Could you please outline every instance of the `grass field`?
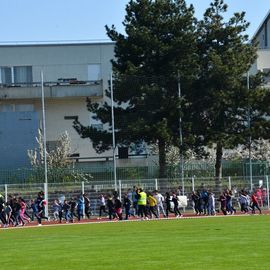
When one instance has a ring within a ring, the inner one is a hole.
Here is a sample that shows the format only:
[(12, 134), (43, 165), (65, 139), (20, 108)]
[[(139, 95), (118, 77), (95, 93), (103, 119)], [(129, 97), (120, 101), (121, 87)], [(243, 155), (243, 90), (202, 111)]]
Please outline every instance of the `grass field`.
[(31, 269), (35, 270), (44, 269), (56, 270), (73, 269), (109, 270), (114, 269), (122, 270), (136, 269), (141, 270), (202, 269), (206, 270), (215, 269), (257, 269), (270, 269), (270, 216), (221, 217), (171, 220), (103, 223), (97, 224), (86, 224), (66, 226), (38, 227), (0, 230), (1, 252), (0, 269)]

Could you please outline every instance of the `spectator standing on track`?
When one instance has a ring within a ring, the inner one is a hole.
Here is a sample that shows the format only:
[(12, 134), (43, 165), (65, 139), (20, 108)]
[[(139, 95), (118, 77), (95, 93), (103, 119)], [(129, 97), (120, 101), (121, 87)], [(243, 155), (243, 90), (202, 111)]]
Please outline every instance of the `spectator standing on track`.
[(147, 198), (147, 194), (144, 192), (142, 188), (138, 188), (137, 191), (137, 195), (138, 199), (137, 203), (138, 207), (138, 216), (142, 218), (140, 219), (148, 219), (146, 211)]
[(156, 190), (154, 192), (154, 197), (157, 201), (157, 213), (159, 219), (160, 217), (161, 212), (165, 218), (166, 216), (166, 215), (163, 205), (164, 200), (164, 196)]
[(106, 202), (105, 198), (103, 194), (101, 194), (99, 200), (99, 218), (97, 219), (101, 219), (102, 213), (102, 212), (107, 214), (108, 212), (106, 210)]
[(172, 201), (174, 205), (174, 213), (176, 217), (181, 217), (182, 215), (179, 209), (179, 201), (177, 196), (176, 193), (173, 193), (172, 197)]
[(259, 206), (258, 200), (256, 196), (256, 193), (254, 192), (251, 197), (251, 203), (252, 213), (255, 214), (255, 209), (256, 207), (259, 211), (261, 215), (262, 214), (261, 210)]

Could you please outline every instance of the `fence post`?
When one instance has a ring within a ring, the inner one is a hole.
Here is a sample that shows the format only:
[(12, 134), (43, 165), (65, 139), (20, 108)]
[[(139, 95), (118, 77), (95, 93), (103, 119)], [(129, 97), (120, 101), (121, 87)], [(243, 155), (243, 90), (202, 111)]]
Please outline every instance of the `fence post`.
[(192, 191), (195, 191), (195, 184), (194, 177), (192, 177)]
[(48, 217), (48, 203), (49, 205), (48, 198), (48, 183), (44, 183), (44, 190), (45, 198), (44, 198), (46, 202), (45, 211), (45, 216)]
[(8, 200), (8, 186), (9, 185), (5, 184), (5, 202), (9, 201)]
[[(81, 186), (82, 196), (85, 192), (85, 185), (83, 180), (81, 183)], [(83, 202), (83, 218), (85, 218), (85, 205)], [(83, 197), (83, 201), (84, 203), (84, 199)]]
[(268, 211), (270, 209), (270, 205), (268, 204), (270, 204), (269, 199), (269, 177), (267, 174), (266, 178), (267, 190), (267, 199)]
[(185, 186), (184, 177), (182, 180), (182, 194), (184, 197), (185, 193)]
[(119, 180), (119, 198), (121, 201), (122, 195), (122, 189), (121, 191), (122, 187), (121, 180)]
[(229, 175), (228, 179), (229, 183), (229, 190), (231, 190), (231, 177)]
[(155, 182), (155, 190), (158, 190), (158, 181), (156, 177)]

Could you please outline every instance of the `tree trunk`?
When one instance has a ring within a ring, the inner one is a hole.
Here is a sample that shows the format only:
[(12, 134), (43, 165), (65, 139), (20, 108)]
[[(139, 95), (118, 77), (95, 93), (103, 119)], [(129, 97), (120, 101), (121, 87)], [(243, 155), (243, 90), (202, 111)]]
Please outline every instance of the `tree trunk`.
[(159, 152), (159, 178), (166, 178), (166, 156), (165, 141), (160, 139), (158, 142)]
[(216, 155), (215, 172), (215, 178), (216, 190), (217, 192), (221, 192), (222, 190), (221, 182), (222, 174), (222, 164), (223, 148), (221, 144), (222, 143), (217, 143)]

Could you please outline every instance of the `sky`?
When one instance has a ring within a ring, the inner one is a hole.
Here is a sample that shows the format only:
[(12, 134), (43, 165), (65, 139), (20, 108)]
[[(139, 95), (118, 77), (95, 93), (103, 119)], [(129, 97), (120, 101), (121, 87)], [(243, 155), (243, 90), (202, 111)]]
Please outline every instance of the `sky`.
[[(33, 0), (0, 0), (0, 11), (1, 9), (0, 23), (3, 27), (0, 36), (0, 43), (42, 42), (59, 41), (103, 41), (108, 40), (104, 26), (106, 25), (110, 26), (114, 24), (119, 32), (124, 33), (124, 29), (122, 24), (125, 14), (125, 7), (129, 0)], [(229, 5), (228, 16), (230, 16), (235, 12), (246, 11), (246, 18), (251, 24), (247, 32), (252, 37), (266, 15), (270, 7), (270, 0), (224, 0)], [(201, 19), (211, 0), (185, 0), (189, 4), (193, 4), (195, 8), (197, 18)]]

